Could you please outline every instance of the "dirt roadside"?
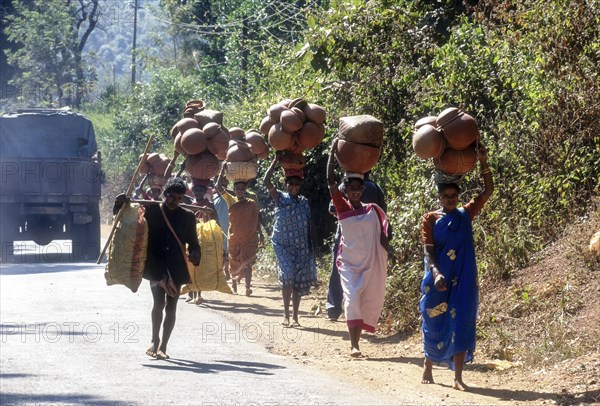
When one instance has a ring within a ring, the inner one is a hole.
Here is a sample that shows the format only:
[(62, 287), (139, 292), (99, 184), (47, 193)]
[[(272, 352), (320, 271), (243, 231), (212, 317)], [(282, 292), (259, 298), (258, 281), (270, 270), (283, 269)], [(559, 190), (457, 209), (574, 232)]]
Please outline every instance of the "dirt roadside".
[[(434, 367), (435, 385), (421, 385), (422, 362), (421, 343), (418, 335), (408, 337), (380, 332), (364, 335), (360, 346), (365, 357), (358, 359), (349, 358), (349, 342), (345, 321), (331, 322), (324, 317), (324, 305), (326, 301), (326, 281), (301, 301), (300, 328), (285, 328), (281, 325), (283, 310), (280, 290), (271, 273), (259, 270), (253, 280), (253, 294), (250, 298), (243, 295), (229, 295), (216, 292), (203, 292), (204, 303), (199, 306), (218, 312), (238, 324), (241, 339), (262, 343), (270, 352), (287, 357), (290, 361), (325, 371), (352, 385), (362, 386), (396, 399), (398, 404), (425, 405), (499, 405), (546, 404), (577, 405), (600, 404), (600, 360), (595, 351), (534, 371), (517, 362), (500, 361), (486, 356), (491, 351), (480, 344), (474, 362), (466, 366), (463, 379), (472, 389), (467, 393), (459, 392), (451, 388), (454, 373), (445, 367)], [(595, 317), (585, 317), (586, 320), (597, 320), (597, 306), (591, 305), (588, 311)], [(537, 272), (525, 272), (533, 286), (542, 285), (531, 277)], [(103, 236), (109, 235), (110, 227), (103, 227)], [(180, 306), (197, 306), (185, 303), (182, 296)], [(555, 257), (547, 259), (555, 263)], [(589, 297), (598, 297), (590, 293)]]
[[(253, 294), (250, 298), (242, 295), (227, 295), (216, 292), (203, 292), (205, 302), (200, 305), (225, 315), (240, 325), (240, 338), (262, 342), (271, 352), (288, 357), (291, 361), (321, 369), (357, 386), (363, 386), (398, 399), (398, 404), (405, 403), (422, 405), (447, 404), (550, 404), (560, 403), (560, 393), (555, 393), (549, 388), (544, 388), (515, 372), (509, 373), (499, 371), (502, 366), (491, 361), (477, 358), (475, 363), (468, 365), (464, 373), (465, 382), (473, 388), (468, 394), (451, 389), (454, 373), (446, 368), (438, 367), (434, 369), (435, 385), (421, 385), (422, 357), (419, 337), (401, 338), (397, 335), (366, 334), (362, 340), (361, 347), (364, 357), (360, 359), (349, 358), (349, 344), (345, 321), (329, 322), (322, 313), (316, 315), (323, 302), (323, 287), (301, 300), (301, 328), (285, 328), (281, 325), (283, 308), (277, 283), (265, 277), (253, 281)], [(186, 306), (196, 306), (190, 304), (180, 303)]]

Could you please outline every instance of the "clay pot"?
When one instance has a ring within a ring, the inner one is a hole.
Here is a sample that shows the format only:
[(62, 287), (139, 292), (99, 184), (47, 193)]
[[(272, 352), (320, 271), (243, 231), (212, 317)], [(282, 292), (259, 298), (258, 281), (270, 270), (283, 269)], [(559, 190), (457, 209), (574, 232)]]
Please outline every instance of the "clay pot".
[(291, 109), (295, 107), (302, 109), (307, 105), (307, 103), (304, 99), (300, 98), (295, 98), (297, 99), (294, 99), (285, 104), (288, 109)]
[(187, 155), (191, 155), (198, 154), (202, 152), (206, 149), (207, 141), (206, 136), (203, 131), (198, 128), (192, 128), (183, 133), (181, 139), (181, 146), (183, 150)]
[(216, 157), (208, 151), (206, 151), (200, 154), (190, 155), (186, 157), (185, 164), (185, 168), (191, 177), (199, 179), (209, 179), (217, 175), (219, 168), (219, 163)]
[(184, 110), (183, 116), (189, 118), (194, 118), (194, 114), (199, 112), (203, 110), (205, 106), (205, 105), (204, 101), (200, 100), (191, 100), (186, 103)]
[(179, 153), (182, 155), (186, 155), (186, 154), (182, 147), (181, 142), (182, 134), (180, 133), (178, 133), (174, 140), (174, 149)]
[(276, 123), (280, 122), (280, 116), (283, 111), (288, 109), (287, 108), (283, 103), (279, 103), (272, 105), (267, 111), (268, 115), (270, 118), (271, 122)]
[(245, 137), (245, 141), (251, 145), (252, 152), (256, 155), (258, 155), (264, 152), (265, 149), (269, 149), (267, 143), (262, 135), (258, 132), (254, 130), (251, 130), (246, 133)]
[(309, 121), (305, 122), (297, 137), (298, 144), (302, 146), (307, 149), (314, 148), (323, 140), (325, 133), (325, 129), (323, 124), (316, 124)]
[(165, 172), (170, 162), (169, 158), (161, 154), (160, 159), (153, 164), (151, 169), (151, 173), (162, 176)]
[(235, 140), (243, 140), (245, 135), (245, 131), (241, 128), (237, 127), (233, 127), (229, 129), (229, 133), (230, 139)]
[(432, 126), (437, 127), (437, 117), (435, 116), (427, 116), (420, 119), (416, 122), (414, 126), (416, 130), (420, 129), (423, 125), (427, 124)]
[(374, 117), (369, 115), (359, 115), (355, 116), (341, 117), (339, 121), (339, 138), (348, 141), (355, 143), (368, 145), (379, 148), (382, 146), (384, 129), (383, 123)]
[(464, 175), (476, 166), (477, 160), (477, 153), (474, 144), (468, 148), (460, 151), (449, 148), (446, 148), (440, 158), (434, 159), (434, 166), (439, 170), (449, 175)]
[(158, 153), (149, 153), (146, 158), (146, 162), (151, 166), (157, 163), (160, 159), (160, 154)]
[(269, 116), (266, 116), (261, 122), (259, 127), (260, 131), (263, 135), (268, 136), (270, 128), (272, 127), (274, 123), (271, 120)]
[(298, 143), (298, 140), (295, 136), (292, 145), (284, 151), (294, 154), (298, 155), (303, 153), (306, 149), (306, 148)]
[(380, 155), (380, 148), (374, 147), (369, 145), (365, 145), (343, 140), (340, 139), (337, 144), (337, 150), (335, 154), (336, 158), (345, 171), (348, 172), (365, 173), (371, 170), (378, 160)]
[(207, 123), (202, 129), (202, 130), (205, 134), (208, 140), (209, 139), (210, 139), (217, 135), (221, 130), (221, 125), (217, 123), (211, 122), (212, 123)]
[(433, 158), (437, 158), (441, 156), (446, 146), (446, 142), (441, 132), (435, 127), (429, 124), (424, 124), (413, 134), (412, 143), (413, 149), (418, 157), (424, 159)]
[[(151, 166), (148, 162), (147, 160), (146, 160), (142, 162), (140, 166), (140, 171), (138, 171), (142, 174), (146, 174), (151, 172)], [(140, 160), (142, 159), (142, 155), (140, 155), (138, 160)]]
[(467, 149), (472, 143), (480, 138), (480, 136), (476, 120), (471, 116), (456, 108), (452, 107), (445, 110), (437, 117), (437, 125), (442, 128), (448, 147), (458, 151)]
[(291, 110), (287, 109), (282, 111), (280, 116), (280, 120), (282, 127), (285, 131), (289, 133), (293, 133), (301, 129), (303, 125), (303, 122), (298, 115), (297, 115)]
[(267, 143), (265, 150), (261, 153), (256, 155), (260, 159), (268, 159), (269, 157), (270, 148), (268, 144)]
[(271, 146), (276, 150), (284, 150), (292, 146), (294, 140), (293, 135), (283, 130), (281, 123), (275, 123), (271, 128), (268, 135), (268, 140)]
[(228, 149), (230, 139), (228, 134), (223, 130), (220, 127), (217, 134), (211, 138), (207, 140), (207, 149), (212, 153), (217, 156), (218, 159), (223, 160), (225, 159), (227, 149)]
[(184, 133), (188, 130), (192, 128), (199, 128), (197, 121), (192, 118), (184, 118), (180, 120), (175, 124), (175, 126), (179, 133), (183, 134)]
[(179, 131), (176, 125), (175, 125), (171, 128), (170, 132), (170, 136), (174, 139), (179, 132)]
[(316, 104), (308, 103), (303, 109), (306, 119), (307, 120), (317, 124), (321, 124), (325, 122), (326, 116), (326, 112), (324, 108)]
[(296, 107), (292, 107), (290, 110), (295, 114), (297, 115), (301, 122), (302, 120), (303, 124), (306, 120), (306, 118), (304, 112), (300, 108)]
[(301, 154), (295, 154), (285, 151), (281, 156), (279, 161), (282, 168), (287, 169), (301, 169), (305, 167), (306, 163), (305, 157)]
[(226, 154), (226, 158), (228, 162), (246, 162), (251, 160), (254, 158), (254, 154), (249, 143), (242, 141), (235, 140), (231, 140)]

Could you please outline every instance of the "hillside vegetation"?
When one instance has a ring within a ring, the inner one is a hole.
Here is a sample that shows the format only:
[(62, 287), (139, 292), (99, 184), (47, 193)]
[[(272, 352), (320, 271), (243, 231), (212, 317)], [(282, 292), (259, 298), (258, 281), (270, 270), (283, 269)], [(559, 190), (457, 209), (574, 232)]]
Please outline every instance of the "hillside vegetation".
[[(339, 116), (370, 113), (384, 121), (386, 143), (382, 157), (372, 176), (386, 191), (395, 238), (393, 244), (398, 260), (390, 267), (383, 327), (411, 333), (418, 328), (419, 281), (422, 274), (422, 249), (418, 240), (421, 214), (436, 207), (432, 164), (414, 156), (411, 144), (414, 123), (423, 116), (436, 115), (449, 106), (459, 107), (477, 119), (494, 174), (496, 192), (473, 226), (482, 287), (509, 285), (537, 254), (560, 238), (567, 227), (590, 212), (593, 199), (600, 192), (600, 0), (452, 1), (363, 1), (275, 2), (237, 1), (187, 2), (183, 8), (174, 0), (161, 2), (184, 52), (176, 59), (154, 60), (150, 83), (139, 83), (128, 96), (109, 91), (84, 110), (102, 124), (99, 132), (102, 149), (111, 159), (113, 184), (126, 180), (150, 133), (160, 137), (154, 148), (172, 154), (168, 130), (181, 116), (186, 100), (202, 98), (210, 108), (223, 110), (227, 127), (257, 128), (268, 106), (285, 98), (302, 97), (327, 108), (327, 136), (322, 146), (311, 152), (304, 190), (320, 223), (319, 233), (325, 253), (334, 222), (326, 212), (325, 164), (327, 143), (335, 136)], [(465, 202), (478, 193), (481, 186), (477, 169), (466, 178)], [(577, 265), (597, 283), (598, 263), (588, 259)], [(514, 294), (530, 298), (538, 281)], [(580, 228), (581, 241), (592, 236), (593, 228)], [(528, 311), (547, 309), (526, 304)]]

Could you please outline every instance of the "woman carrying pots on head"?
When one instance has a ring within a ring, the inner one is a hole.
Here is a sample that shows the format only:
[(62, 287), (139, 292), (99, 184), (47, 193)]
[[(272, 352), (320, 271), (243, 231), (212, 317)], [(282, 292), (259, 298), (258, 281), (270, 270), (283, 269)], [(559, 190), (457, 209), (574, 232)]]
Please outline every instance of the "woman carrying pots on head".
[(232, 290), (237, 294), (237, 285), (244, 277), (246, 289), (245, 293), (247, 297), (253, 293), (251, 287), (252, 267), (257, 258), (258, 243), (264, 244), (264, 237), (261, 227), (259, 209), (256, 195), (247, 192), (247, 181), (234, 181), (233, 188), (233, 196), (223, 187), (222, 180), (226, 165), (223, 165), (216, 185), (216, 189), (228, 206), (229, 227), (228, 232), (228, 248), (229, 270), (232, 281)]
[(350, 336), (352, 357), (360, 357), (359, 340), (363, 329), (373, 333), (384, 304), (388, 253), (390, 249), (387, 237), (388, 225), (386, 214), (377, 204), (362, 204), (361, 199), (364, 186), (364, 175), (357, 173), (345, 173), (343, 183), (347, 199), (343, 197), (337, 185), (334, 173), (334, 154), (336, 154), (338, 138), (333, 141), (327, 168), (327, 178), (330, 194), (338, 216), (341, 239), (336, 261), (343, 290), (345, 316)]
[(455, 372), (453, 388), (463, 391), (469, 389), (462, 381), (463, 364), (472, 360), (475, 347), (476, 323), (478, 304), (478, 281), (471, 221), (481, 210), (491, 195), (494, 187), (490, 169), (487, 163), (487, 152), (483, 146), (479, 150), (480, 167), (484, 182), (484, 189), (481, 194), (462, 207), (458, 208), (460, 188), (456, 183), (438, 184), (438, 196), (442, 209), (424, 214), (422, 221), (421, 237), (424, 247), (424, 259), (425, 273), (421, 285), (420, 309), (423, 321), (422, 327), (424, 352), (425, 356), (422, 383), (433, 384), (432, 363), (447, 363)]
[(279, 158), (277, 153), (264, 178), (264, 184), (275, 204), (275, 220), (272, 237), (273, 246), (279, 267), (278, 277), (281, 286), (284, 305), (284, 318), (281, 325), (290, 326), (290, 314), (289, 309), (291, 300), (293, 309), (291, 326), (295, 327), (299, 326), (298, 313), (301, 297), (310, 293), (310, 288), (316, 284), (316, 265), (311, 236), (311, 216), (308, 200), (300, 194), (300, 189), (303, 182), (303, 169), (285, 170), (285, 184), (287, 192), (281, 192), (273, 186), (271, 179)]

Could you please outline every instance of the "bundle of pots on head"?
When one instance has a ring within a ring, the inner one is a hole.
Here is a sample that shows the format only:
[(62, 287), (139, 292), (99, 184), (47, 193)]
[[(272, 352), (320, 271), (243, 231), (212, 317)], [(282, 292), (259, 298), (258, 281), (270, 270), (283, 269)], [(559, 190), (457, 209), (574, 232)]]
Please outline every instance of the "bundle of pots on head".
[(142, 162), (140, 169), (140, 173), (146, 176), (146, 182), (152, 187), (161, 187), (165, 185), (167, 179), (164, 175), (171, 161), (166, 155), (157, 153), (151, 153), (146, 156), (146, 160)]
[(300, 176), (306, 163), (304, 155), (304, 150), (315, 148), (323, 139), (325, 135), (324, 123), (326, 118), (326, 112), (324, 108), (316, 104), (310, 103), (300, 97), (295, 99), (285, 99), (271, 106), (268, 110), (260, 125), (260, 132), (268, 137), (269, 144), (280, 153), (280, 163), (286, 176)]
[(417, 156), (423, 159), (433, 159), (434, 166), (441, 174), (451, 178), (459, 179), (475, 167), (478, 159), (477, 152), (477, 145), (480, 140), (480, 135), (476, 121), (473, 117), (454, 107), (450, 107), (437, 116), (429, 116), (422, 118), (415, 123), (415, 132), (412, 139), (412, 146)]
[(376, 164), (380, 156), (381, 150), (383, 143), (384, 127), (381, 121), (370, 115), (358, 115), (354, 116), (341, 117), (339, 120), (338, 141), (335, 155), (337, 160), (346, 173), (350, 172), (363, 174), (370, 171)]
[(205, 109), (203, 104), (196, 100), (188, 102), (184, 111), (184, 117), (175, 124), (171, 130), (176, 156), (181, 155), (185, 156), (185, 169), (196, 183), (200, 180), (207, 181), (217, 175), (220, 169), (221, 161), (227, 161), (227, 176), (229, 180), (238, 181), (247, 181), (256, 177), (257, 171), (257, 157), (263, 158), (268, 156), (269, 147), (263, 136), (255, 130), (251, 130), (246, 133), (243, 129), (235, 127), (228, 129), (223, 125), (223, 113), (216, 110)]

